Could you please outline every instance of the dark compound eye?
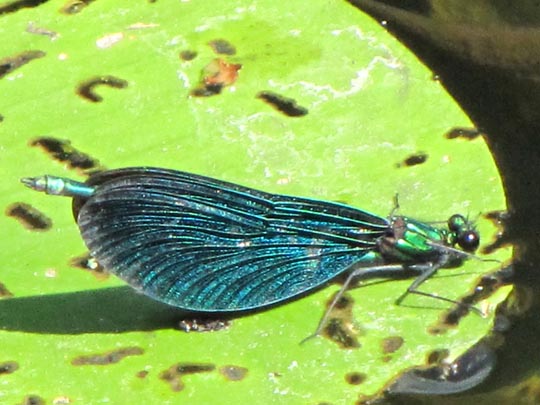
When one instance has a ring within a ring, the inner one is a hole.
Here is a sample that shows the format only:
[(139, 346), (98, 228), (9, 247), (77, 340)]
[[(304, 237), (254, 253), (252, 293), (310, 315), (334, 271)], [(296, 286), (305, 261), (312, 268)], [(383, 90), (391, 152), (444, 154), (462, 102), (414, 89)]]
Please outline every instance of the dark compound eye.
[(457, 233), (457, 243), (464, 251), (469, 252), (474, 252), (478, 248), (480, 241), (480, 237), (477, 231), (473, 230), (468, 230)]

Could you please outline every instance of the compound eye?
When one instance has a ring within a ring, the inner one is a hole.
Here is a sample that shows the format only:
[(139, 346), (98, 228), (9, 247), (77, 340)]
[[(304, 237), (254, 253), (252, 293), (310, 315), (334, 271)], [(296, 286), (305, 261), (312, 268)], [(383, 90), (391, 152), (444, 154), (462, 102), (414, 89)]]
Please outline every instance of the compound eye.
[(457, 238), (457, 243), (464, 251), (469, 252), (474, 252), (478, 248), (480, 241), (480, 237), (477, 231), (472, 230), (469, 230), (458, 233)]
[(459, 214), (454, 214), (449, 218), (448, 223), (448, 227), (450, 231), (458, 233), (462, 232), (463, 229), (468, 227), (469, 225), (467, 219), (463, 216)]

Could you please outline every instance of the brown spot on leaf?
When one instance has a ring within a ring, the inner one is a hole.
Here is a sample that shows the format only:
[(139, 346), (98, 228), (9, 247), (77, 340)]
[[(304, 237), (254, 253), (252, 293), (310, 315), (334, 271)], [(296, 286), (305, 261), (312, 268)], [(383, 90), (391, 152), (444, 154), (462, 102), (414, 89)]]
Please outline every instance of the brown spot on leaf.
[(381, 349), (383, 353), (384, 354), (388, 354), (396, 352), (399, 348), (401, 348), (404, 342), (404, 341), (403, 337), (399, 336), (389, 336), (391, 337), (384, 338), (381, 342)]
[(0, 363), (0, 375), (9, 374), (10, 374), (16, 371), (19, 367), (18, 363), (14, 361), (8, 361)]
[(61, 12), (68, 15), (78, 14), (80, 12), (95, 0), (68, 0), (64, 6), (60, 9)]
[(13, 295), (7, 288), (3, 283), (0, 283), (0, 298), (8, 298), (13, 297)]
[(173, 391), (182, 391), (185, 385), (182, 380), (183, 376), (191, 374), (204, 373), (214, 371), (216, 367), (214, 364), (196, 363), (177, 363), (161, 373), (160, 378), (168, 383)]
[(185, 61), (189, 61), (193, 60), (197, 56), (197, 52), (190, 50), (183, 50), (185, 51), (181, 51), (179, 55), (181, 60)]
[(365, 373), (357, 372), (350, 372), (345, 375), (345, 378), (346, 382), (352, 385), (359, 385), (363, 383), (366, 380), (367, 376)]
[(236, 49), (232, 44), (227, 41), (223, 39), (217, 39), (210, 41), (208, 44), (216, 54), (231, 55), (235, 55), (236, 53)]
[(418, 152), (418, 153), (411, 155), (403, 160), (401, 163), (396, 163), (396, 167), (400, 168), (401, 167), (408, 167), (417, 165), (422, 164), (426, 162), (428, 158), (428, 154), (423, 152)]
[(88, 271), (96, 277), (97, 279), (102, 280), (109, 279), (110, 273), (106, 271), (104, 267), (99, 264), (96, 259), (92, 257), (89, 253), (76, 257), (72, 258), (69, 262), (70, 266)]
[(242, 65), (229, 63), (221, 59), (213, 59), (203, 70), (201, 83), (196, 88), (192, 90), (191, 95), (198, 97), (206, 97), (216, 95), (220, 93), (224, 87), (235, 83), (238, 77), (238, 71), (241, 69)]
[(230, 381), (239, 381), (245, 378), (246, 375), (248, 371), (248, 369), (243, 367), (231, 365), (226, 365), (224, 366), (219, 368), (219, 372), (227, 379)]
[(448, 358), (449, 354), (449, 350), (447, 349), (437, 349), (439, 350), (434, 350), (429, 353), (426, 360), (428, 365), (437, 365), (441, 364), (444, 360)]
[(25, 397), (21, 403), (18, 404), (22, 405), (45, 405), (45, 401), (40, 397), (36, 395), (29, 395)]
[(462, 138), (468, 140), (472, 140), (482, 135), (482, 132), (475, 128), (471, 128), (455, 127), (457, 128), (453, 128), (445, 134), (446, 139), (451, 139)]
[[(46, 54), (45, 52), (38, 50), (33, 50), (29, 51), (25, 51), (15, 55), (0, 59), (0, 79), (4, 77), (8, 74), (33, 60), (44, 57)], [(0, 8), (0, 15), (1, 13), (1, 6)]]
[[(338, 302), (330, 309), (330, 313), (328, 315), (328, 320), (322, 332), (323, 336), (324, 336), (336, 343), (341, 347), (345, 349), (358, 348), (361, 346), (358, 340), (359, 331), (355, 328), (353, 320), (352, 311), (354, 301), (348, 294), (344, 294)], [(329, 305), (333, 302), (334, 298), (333, 296), (327, 305)]]
[(436, 325), (428, 328), (428, 333), (432, 334), (433, 335), (442, 335), (446, 333), (448, 328), (447, 327), (443, 327)]
[(292, 117), (300, 117), (304, 116), (308, 114), (308, 109), (297, 104), (296, 100), (284, 96), (270, 91), (262, 91), (257, 94), (257, 98), (261, 99), (274, 108), (287, 116)]
[(0, 7), (0, 15), (16, 12), (22, 9), (27, 8), (33, 8), (45, 3), (50, 0), (11, 0), (13, 1), (4, 2)]
[(103, 101), (103, 97), (95, 92), (95, 87), (104, 85), (110, 87), (118, 89), (122, 89), (128, 87), (128, 82), (124, 80), (111, 75), (105, 75), (101, 76), (97, 76), (89, 79), (81, 83), (77, 88), (77, 94), (89, 101), (94, 102), (99, 102)]
[(138, 347), (128, 347), (101, 354), (87, 355), (77, 357), (72, 360), (71, 364), (75, 366), (88, 365), (107, 365), (117, 363), (126, 357), (136, 355), (142, 355), (144, 352), (144, 350)]

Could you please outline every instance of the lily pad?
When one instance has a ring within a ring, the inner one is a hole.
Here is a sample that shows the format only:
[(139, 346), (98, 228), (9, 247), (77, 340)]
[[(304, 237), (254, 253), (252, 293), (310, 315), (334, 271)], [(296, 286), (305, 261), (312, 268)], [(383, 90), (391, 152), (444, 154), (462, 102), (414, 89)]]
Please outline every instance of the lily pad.
[[(29, 7), (0, 5), (0, 34), (3, 39), (0, 79), (0, 162), (4, 180), (0, 185), (0, 197), (7, 213), (18, 203), (27, 203), (52, 222), (49, 230), (28, 229), (9, 215), (3, 216), (4, 246), (0, 253), (5, 300), (0, 301), (1, 361), (11, 372), (1, 374), (0, 403), (19, 403), (31, 395), (52, 403), (171, 403), (184, 400), (193, 403), (287, 403), (352, 403), (361, 395), (371, 395), (406, 368), (425, 363), (428, 354), (444, 349), (452, 360), (489, 331), (492, 319), (469, 314), (456, 327), (433, 333), (449, 305), (426, 297), (409, 296), (402, 306), (394, 303), (411, 281), (405, 280), (375, 283), (348, 291), (353, 315), (347, 322), (359, 345), (344, 348), (323, 336), (298, 344), (314, 331), (338, 285), (332, 285), (286, 305), (233, 319), (229, 327), (208, 333), (184, 333), (171, 325), (186, 316), (130, 291), (118, 280), (76, 268), (69, 262), (86, 251), (71, 215), (70, 200), (33, 193), (19, 185), (19, 178), (47, 173), (78, 178), (99, 167), (158, 166), (198, 173), (276, 193), (339, 201), (385, 216), (394, 208), (393, 196), (399, 193), (400, 213), (427, 221), (444, 221), (457, 211), (475, 218), (485, 244), (497, 233), (493, 225), (478, 214), (504, 209), (504, 195), (497, 171), (482, 139), (448, 139), (443, 135), (453, 128), (471, 126), (467, 118), (416, 58), (368, 18), (346, 3), (317, 1), (279, 3), (263, 0), (252, 2), (233, 1), (195, 2), (138, 2), (127, 7), (119, 2), (93, 2), (69, 15), (53, 1)], [(444, 270), (424, 284), (421, 289), (455, 300), (468, 294), (481, 275), (498, 268), (497, 263), (473, 259), (457, 269)], [(480, 306), (490, 316), (496, 303), (504, 297), (504, 290)], [(504, 259), (510, 253), (501, 249), (488, 258)]]

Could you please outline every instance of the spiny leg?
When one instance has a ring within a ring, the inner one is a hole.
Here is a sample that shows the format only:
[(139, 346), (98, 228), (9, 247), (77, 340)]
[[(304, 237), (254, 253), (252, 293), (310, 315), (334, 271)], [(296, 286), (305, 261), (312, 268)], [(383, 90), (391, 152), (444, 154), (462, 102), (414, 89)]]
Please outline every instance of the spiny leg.
[(421, 284), (431, 277), (447, 262), (447, 258), (443, 257), (437, 262), (418, 265), (413, 265), (407, 266), (399, 264), (393, 265), (383, 265), (356, 269), (350, 273), (340, 289), (333, 299), (320, 321), (314, 333), (303, 339), (300, 343), (302, 344), (314, 337), (319, 336), (327, 323), (331, 313), (354, 279), (360, 280), (372, 278), (389, 278), (402, 276), (404, 272), (411, 271), (419, 274), (403, 294), (398, 297), (395, 302), (399, 306), (408, 294), (414, 294), (429, 297), (454, 304), (460, 306), (464, 306), (483, 317), (483, 312), (471, 305), (434, 294), (421, 291), (417, 289)]
[[(382, 277), (380, 278), (395, 277), (400, 276), (407, 269), (402, 265), (395, 264), (397, 265), (384, 265), (361, 268), (356, 269), (350, 273), (340, 289), (335, 296), (321, 319), (314, 333), (308, 336), (299, 343), (302, 344), (311, 339), (321, 334), (329, 319), (331, 313), (346, 291), (354, 279), (359, 280)], [(416, 271), (413, 267), (411, 270)]]
[(421, 273), (411, 284), (404, 293), (397, 298), (395, 302), (399, 306), (408, 294), (414, 294), (433, 298), (469, 309), (481, 316), (485, 315), (477, 308), (472, 305), (448, 298), (437, 295), (438, 294), (429, 293), (418, 290), (418, 287), (437, 272), (445, 262), (444, 258), (439, 261), (440, 262), (409, 266), (408, 269), (412, 269)]

